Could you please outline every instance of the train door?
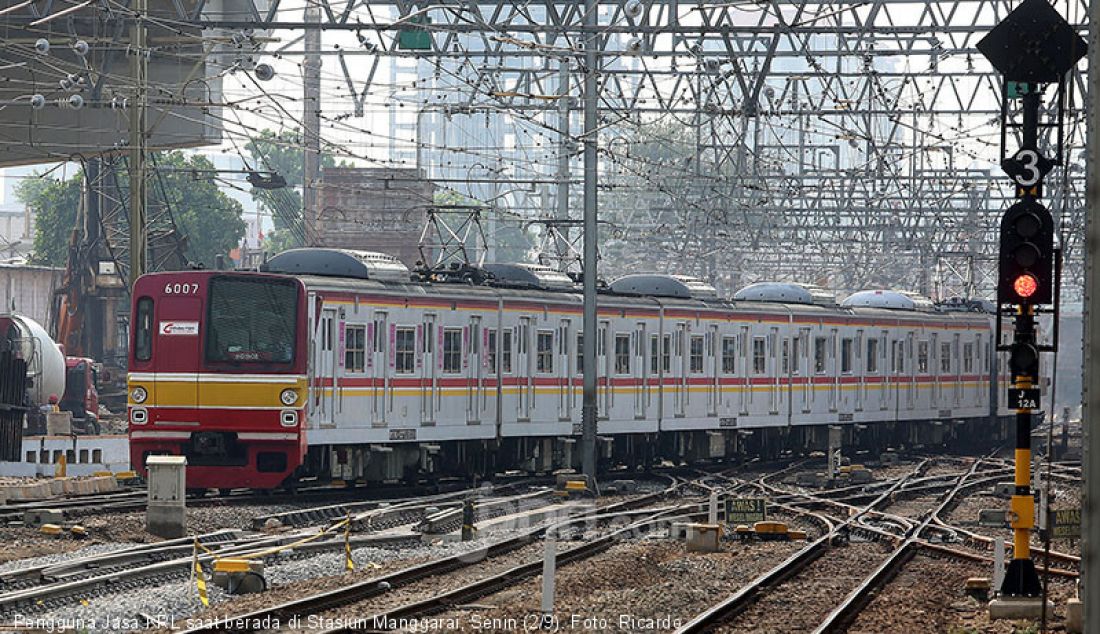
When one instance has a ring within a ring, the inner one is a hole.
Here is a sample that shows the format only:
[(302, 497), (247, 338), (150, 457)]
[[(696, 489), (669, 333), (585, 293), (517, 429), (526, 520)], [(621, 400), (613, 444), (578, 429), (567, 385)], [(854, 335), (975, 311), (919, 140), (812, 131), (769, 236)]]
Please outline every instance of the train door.
[(881, 355), (876, 361), (880, 376), (879, 391), (879, 409), (883, 411), (887, 410), (889, 406), (890, 368), (887, 357), (893, 355), (893, 351), (888, 346), (888, 331), (883, 330), (881, 333), (878, 347), (881, 351)]
[(336, 310), (332, 308), (323, 308), (316, 329), (318, 335), (314, 350), (315, 354), (311, 384), (314, 391), (312, 400), (314, 407), (310, 414), (310, 419), (321, 425), (333, 425), (335, 415), (335, 384), (337, 356), (335, 352), (336, 326)]
[(862, 412), (866, 398), (866, 367), (864, 367), (863, 345), (864, 335), (864, 331), (861, 329), (856, 331), (856, 335), (854, 344), (855, 348), (851, 356), (852, 369), (858, 376), (856, 388), (856, 398), (854, 410), (857, 412)]
[(609, 350), (609, 339), (610, 321), (600, 321), (598, 325), (597, 346), (597, 368), (601, 368), (596, 377), (598, 387), (599, 405), (599, 418), (607, 419), (611, 418), (611, 411), (614, 401), (612, 383), (612, 377), (614, 377), (614, 356)]
[(518, 396), (518, 416), (520, 420), (529, 421), (531, 417), (533, 390), (531, 359), (529, 352), (529, 346), (531, 334), (531, 317), (520, 317), (520, 322), (516, 330), (516, 364)]
[(708, 325), (705, 344), (706, 358), (705, 372), (708, 382), (708, 416), (717, 417), (721, 401), (720, 377), (721, 373), (721, 356), (718, 351), (720, 339), (718, 325)]
[(953, 388), (954, 394), (953, 396), (954, 406), (957, 407), (961, 404), (962, 382), (961, 378), (962, 370), (962, 365), (960, 357), (961, 345), (961, 338), (960, 334), (955, 334), (953, 338), (953, 345), (952, 352), (954, 372), (954, 384)]
[[(173, 408), (162, 408), (158, 416), (158, 422), (200, 423), (198, 410), (200, 384), (196, 373), (200, 367), (201, 353), (199, 330), (199, 319), (202, 314), (202, 300), (195, 296), (165, 295), (156, 301), (154, 309), (156, 317), (156, 335), (154, 339), (154, 359), (158, 360), (158, 370), (163, 373), (155, 378), (157, 398), (167, 404), (171, 404)], [(215, 304), (221, 324), (230, 324), (240, 319), (240, 332), (248, 333), (248, 326), (243, 323), (247, 316), (241, 315), (231, 320), (220, 312), (221, 305)], [(168, 380), (165, 371), (181, 373)], [(208, 383), (206, 390), (220, 389)], [(172, 287), (184, 288), (186, 284), (176, 284)], [(234, 348), (229, 348), (230, 359), (234, 353)], [(247, 336), (241, 336), (240, 340), (248, 342)]]
[[(975, 357), (974, 366), (979, 373), (979, 378), (988, 366), (988, 362), (983, 364), (980, 360), (985, 359), (983, 343), (981, 334), (977, 334), (974, 347), (974, 355)], [(975, 382), (975, 405), (979, 406), (983, 403), (984, 392), (980, 387), (980, 382)]]
[(463, 362), (466, 373), (466, 387), (467, 403), (466, 407), (467, 423), (474, 424), (480, 422), (482, 407), (481, 395), (483, 370), (481, 360), (481, 316), (471, 316), (469, 324), (463, 331)]
[(429, 424), (435, 422), (438, 403), (438, 370), (436, 362), (435, 329), (436, 317), (432, 314), (425, 314), (423, 323), (417, 328), (417, 348), (421, 351), (416, 363), (420, 372), (420, 380), (421, 388), (420, 392), (422, 423)]
[(928, 362), (927, 369), (932, 377), (932, 385), (929, 409), (936, 409), (937, 404), (942, 404), (942, 387), (938, 356), (939, 352), (938, 337), (938, 333), (931, 333), (928, 345)]
[(556, 365), (558, 369), (558, 392), (559, 420), (571, 420), (571, 404), (573, 400), (573, 367), (570, 354), (569, 344), (573, 339), (571, 331), (571, 319), (561, 319), (557, 335), (557, 347), (558, 361)]
[(841, 373), (840, 370), (839, 355), (837, 350), (838, 340), (838, 332), (835, 328), (830, 330), (827, 347), (826, 370), (831, 373), (830, 389), (828, 402), (829, 410), (832, 412), (838, 411), (840, 377)]
[(634, 333), (632, 351), (634, 358), (632, 373), (634, 388), (634, 414), (636, 419), (644, 419), (646, 415), (646, 408), (648, 397), (647, 365), (645, 354), (648, 339), (646, 333), (646, 323), (638, 322)]
[(368, 336), (371, 360), (369, 369), (371, 376), (371, 399), (372, 427), (385, 427), (386, 423), (388, 406), (387, 401), (389, 391), (388, 376), (387, 342), (388, 334), (388, 314), (382, 311), (376, 311), (369, 329)]
[(779, 413), (780, 385), (780, 365), (778, 361), (778, 351), (779, 331), (777, 327), (772, 327), (767, 340), (768, 350), (768, 359), (770, 367), (769, 380), (769, 391), (770, 393), (769, 412), (774, 415)]
[[(814, 374), (810, 359), (811, 349), (810, 328), (799, 328), (798, 340), (801, 342), (800, 348), (801, 358), (796, 362), (801, 369), (800, 371), (803, 376), (801, 383), (800, 394), (800, 400), (803, 414), (812, 412), (813, 386), (813, 382)], [(797, 353), (795, 357), (800, 357)]]
[(688, 403), (688, 392), (687, 388), (688, 372), (688, 355), (686, 349), (688, 342), (688, 327), (686, 323), (681, 322), (677, 324), (673, 344), (673, 366), (676, 377), (675, 398), (675, 414), (680, 417), (685, 416)]
[(915, 350), (915, 333), (911, 331), (907, 333), (906, 342), (906, 355), (909, 359), (909, 365), (911, 369), (907, 374), (906, 387), (906, 405), (909, 410), (913, 409), (915, 405), (916, 379), (917, 362)]
[(747, 326), (741, 326), (739, 335), (741, 355), (741, 376), (745, 377), (744, 381), (740, 394), (740, 415), (748, 415), (753, 385), (753, 368), (751, 364), (749, 356), (752, 343), (750, 335), (750, 328)]

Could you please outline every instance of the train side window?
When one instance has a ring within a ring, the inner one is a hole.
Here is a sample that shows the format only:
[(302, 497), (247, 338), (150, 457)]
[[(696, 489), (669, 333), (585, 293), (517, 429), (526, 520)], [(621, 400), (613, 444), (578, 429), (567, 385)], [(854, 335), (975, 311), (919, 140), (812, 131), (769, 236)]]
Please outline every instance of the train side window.
[(968, 374), (973, 371), (974, 353), (974, 347), (973, 343), (963, 343), (963, 353), (964, 373)]
[(583, 363), (583, 357), (584, 335), (583, 331), (578, 331), (576, 338), (576, 372), (578, 375), (582, 375), (584, 370)]
[(868, 340), (867, 345), (867, 357), (866, 372), (869, 374), (878, 373), (879, 344), (879, 340), (873, 338)]
[(917, 356), (917, 369), (919, 373), (928, 373), (929, 369), (929, 345), (927, 341), (921, 341), (918, 343)]
[(699, 374), (703, 373), (704, 359), (704, 336), (694, 335), (690, 338), (689, 361), (689, 371), (694, 374)]
[(900, 374), (904, 373), (904, 342), (896, 339), (894, 342), (895, 349), (894, 362), (894, 371), (896, 374)]
[(841, 342), (841, 372), (845, 374), (851, 374), (853, 365), (853, 340), (850, 338), (844, 338)]
[(790, 371), (790, 343), (788, 339), (784, 338), (782, 341), (781, 362), (781, 375), (784, 376), (788, 375)]
[(144, 297), (138, 300), (137, 306), (134, 341), (135, 358), (139, 361), (147, 361), (151, 359), (152, 351), (152, 335), (153, 299)]
[(826, 370), (826, 357), (828, 341), (827, 337), (815, 337), (814, 344), (814, 370), (816, 374), (824, 374)]
[(414, 327), (397, 327), (395, 335), (395, 371), (399, 374), (410, 374), (414, 372), (415, 368), (416, 332)]
[(667, 334), (663, 336), (662, 349), (662, 370), (665, 374), (671, 372), (671, 357), (672, 339), (671, 335)]
[(722, 337), (722, 373), (732, 375), (736, 373), (736, 337), (732, 336)]
[(501, 372), (508, 374), (512, 373), (512, 332), (509, 328), (502, 332), (501, 349)]
[(800, 347), (801, 335), (796, 335), (791, 338), (791, 372), (796, 375), (800, 374)]
[(462, 329), (458, 328), (445, 328), (443, 340), (443, 372), (453, 374), (460, 373), (462, 368)]
[(359, 325), (347, 325), (345, 331), (345, 370), (351, 372), (363, 372), (365, 368), (366, 338), (366, 330), (365, 326)]
[(537, 332), (536, 349), (536, 371), (540, 373), (553, 373), (553, 332), (541, 330)]
[(940, 366), (941, 374), (950, 374), (951, 370), (951, 345), (948, 341), (940, 344)]
[(630, 334), (615, 334), (615, 374), (630, 374), (631, 370), (630, 339)]
[(487, 348), (486, 352), (487, 358), (487, 364), (491, 374), (498, 374), (500, 370), (498, 364), (497, 331), (488, 328), (486, 333), (487, 341)]
[(754, 374), (764, 374), (766, 371), (766, 352), (765, 339), (762, 337), (755, 337), (752, 342), (753, 360), (753, 370)]

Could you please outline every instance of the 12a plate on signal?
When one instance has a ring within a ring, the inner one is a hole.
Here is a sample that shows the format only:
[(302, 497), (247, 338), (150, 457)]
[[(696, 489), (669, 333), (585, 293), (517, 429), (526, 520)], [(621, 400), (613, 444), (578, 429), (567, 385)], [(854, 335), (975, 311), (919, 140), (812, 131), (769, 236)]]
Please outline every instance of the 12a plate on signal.
[(1040, 408), (1041, 402), (1040, 388), (1008, 388), (1008, 407), (1011, 409), (1025, 409), (1036, 410)]

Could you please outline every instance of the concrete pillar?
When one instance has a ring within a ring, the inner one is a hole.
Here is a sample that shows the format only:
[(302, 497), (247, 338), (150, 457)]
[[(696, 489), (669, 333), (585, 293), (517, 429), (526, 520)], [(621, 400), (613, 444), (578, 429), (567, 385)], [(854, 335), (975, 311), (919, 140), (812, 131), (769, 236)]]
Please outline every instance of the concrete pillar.
[(146, 463), (148, 470), (148, 493), (146, 527), (148, 532), (167, 539), (177, 538), (186, 536), (186, 456), (148, 456)]

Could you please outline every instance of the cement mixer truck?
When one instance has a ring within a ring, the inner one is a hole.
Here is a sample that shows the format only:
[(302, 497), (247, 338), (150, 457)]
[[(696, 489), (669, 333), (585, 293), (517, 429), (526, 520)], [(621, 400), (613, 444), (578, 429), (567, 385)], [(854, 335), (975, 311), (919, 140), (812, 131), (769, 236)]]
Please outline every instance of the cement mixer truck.
[(83, 358), (66, 358), (63, 351), (42, 326), (28, 317), (12, 314), (0, 314), (0, 346), (10, 350), (27, 362), (27, 388), (24, 404), (28, 409), (26, 431), (28, 435), (45, 433), (45, 408), (49, 406), (51, 396), (57, 396), (60, 408), (72, 412), (74, 432), (98, 433), (98, 398), (95, 388), (95, 374), (92, 360)]

